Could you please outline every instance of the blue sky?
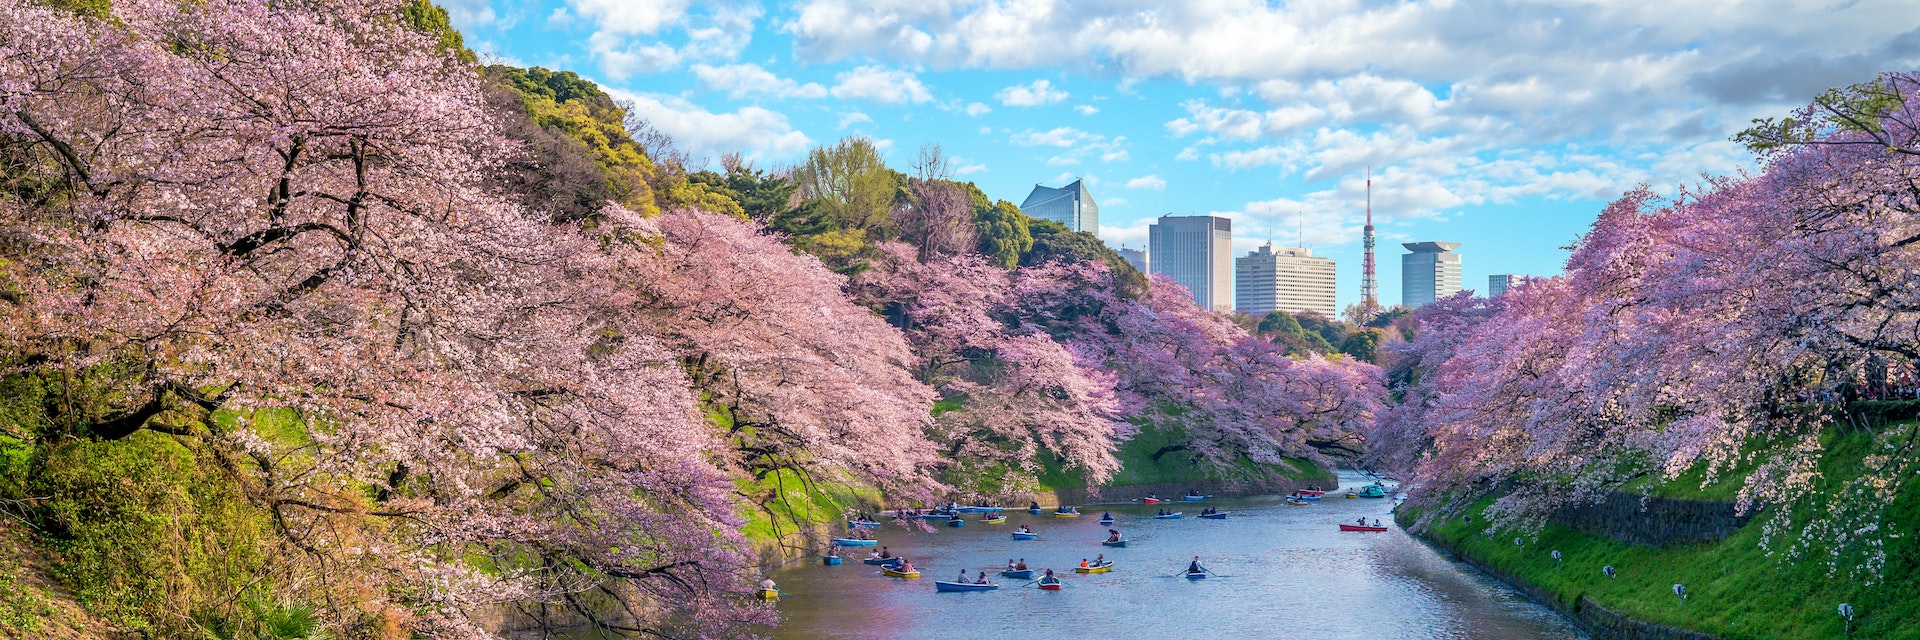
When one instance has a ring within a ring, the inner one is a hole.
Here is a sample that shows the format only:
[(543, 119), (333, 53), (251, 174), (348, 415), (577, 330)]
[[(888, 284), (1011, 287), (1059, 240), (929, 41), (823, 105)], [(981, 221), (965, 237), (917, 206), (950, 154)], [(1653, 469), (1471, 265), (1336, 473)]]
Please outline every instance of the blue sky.
[(1150, 220), (1164, 214), (1211, 213), (1235, 218), (1235, 247), (1242, 254), (1265, 241), (1305, 245), (1338, 261), (1340, 307), (1358, 301), (1365, 171), (1371, 166), (1382, 302), (1398, 303), (1400, 241), (1461, 241), (1467, 287), (1484, 291), (1489, 273), (1558, 274), (1571, 244), (1607, 201), (1643, 182), (1667, 194), (1706, 175), (1751, 170), (1748, 154), (1727, 139), (1755, 117), (1783, 115), (1825, 88), (1870, 79), (1876, 71), (1920, 67), (1920, 3), (1911, 0), (1781, 1), (1393, 2), (1343, 0), (1071, 3), (1054, 1), (816, 0), (787, 4), (669, 0), (443, 0), (472, 47), (494, 61), (572, 70), (599, 82), (700, 159), (738, 150), (766, 168), (794, 163), (810, 148), (856, 134), (874, 138), (902, 170), (924, 142), (941, 144), (960, 174), (996, 198), (1020, 202), (1036, 182), (1056, 186), (1084, 177), (1101, 207), (1102, 238), (1114, 246), (1142, 247)]

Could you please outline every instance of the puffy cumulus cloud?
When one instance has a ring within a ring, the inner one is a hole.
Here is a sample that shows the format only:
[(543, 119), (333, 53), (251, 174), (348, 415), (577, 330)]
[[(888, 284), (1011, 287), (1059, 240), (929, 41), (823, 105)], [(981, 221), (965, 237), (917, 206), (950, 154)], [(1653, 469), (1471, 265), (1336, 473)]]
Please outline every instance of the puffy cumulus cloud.
[(1090, 116), (1099, 112), (1098, 108), (1091, 105), (1086, 105), (1075, 105), (1073, 108), (1083, 116)]
[(976, 117), (993, 111), (989, 106), (978, 102), (970, 102), (962, 110), (966, 115)]
[(791, 79), (781, 77), (753, 63), (716, 66), (700, 64), (692, 65), (692, 71), (701, 84), (711, 90), (726, 92), (729, 98), (737, 100), (750, 95), (765, 95), (778, 98), (824, 98), (828, 93), (826, 88), (816, 83), (801, 84)]
[(1154, 174), (1149, 174), (1128, 180), (1124, 186), (1130, 189), (1139, 189), (1159, 191), (1164, 189), (1166, 185), (1166, 181)]
[(600, 33), (618, 36), (639, 35), (649, 35), (657, 33), (664, 27), (675, 24), (685, 16), (688, 6), (687, 0), (567, 0), (574, 14), (592, 21)]
[(628, 107), (631, 114), (670, 136), (696, 159), (712, 160), (729, 151), (738, 151), (755, 160), (790, 158), (802, 153), (813, 144), (812, 140), (792, 127), (784, 114), (755, 106), (747, 106), (735, 111), (715, 113), (676, 96), (635, 93), (607, 87), (609, 94)]
[(832, 96), (844, 100), (864, 100), (887, 104), (925, 103), (932, 100), (931, 92), (918, 79), (913, 73), (872, 65), (866, 65), (836, 74), (836, 83), (830, 91)]
[(461, 30), (469, 33), (476, 28), (492, 25), (498, 17), (489, 0), (443, 0), (438, 4), (447, 10), (452, 25)]
[(1067, 92), (1054, 88), (1049, 80), (1039, 79), (1027, 84), (1006, 87), (995, 93), (995, 97), (1005, 106), (1025, 107), (1040, 106), (1065, 101), (1069, 96)]
[(1048, 166), (1067, 166), (1080, 164), (1083, 159), (1096, 156), (1103, 162), (1125, 162), (1131, 157), (1125, 146), (1126, 136), (1108, 137), (1104, 135), (1083, 131), (1072, 127), (1057, 127), (1046, 131), (1029, 129), (1013, 134), (1009, 140), (1013, 145), (1025, 147), (1051, 147), (1063, 150), (1045, 160)]
[(873, 123), (872, 118), (863, 112), (857, 111), (851, 111), (843, 114), (839, 117), (837, 128), (841, 129), (845, 129), (852, 126), (864, 123)]
[(659, 72), (674, 66), (680, 59), (678, 52), (671, 46), (661, 43), (650, 43), (633, 42), (619, 36), (603, 32), (597, 32), (588, 38), (588, 47), (602, 72), (612, 79), (623, 80), (638, 74)]

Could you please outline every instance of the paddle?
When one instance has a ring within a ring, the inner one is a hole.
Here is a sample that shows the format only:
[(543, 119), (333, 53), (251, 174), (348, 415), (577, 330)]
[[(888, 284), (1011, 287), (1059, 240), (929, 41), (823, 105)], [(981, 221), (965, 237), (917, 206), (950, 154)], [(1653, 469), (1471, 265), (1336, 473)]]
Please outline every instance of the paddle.
[(1218, 578), (1233, 577), (1228, 575), (1223, 575), (1215, 573), (1209, 569), (1202, 567), (1203, 571), (1208, 574)]

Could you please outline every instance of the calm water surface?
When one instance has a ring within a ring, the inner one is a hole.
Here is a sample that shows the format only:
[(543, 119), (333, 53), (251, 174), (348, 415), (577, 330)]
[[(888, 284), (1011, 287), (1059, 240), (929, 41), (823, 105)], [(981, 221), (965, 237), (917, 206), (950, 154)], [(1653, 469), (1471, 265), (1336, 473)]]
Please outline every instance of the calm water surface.
[[(1158, 505), (1087, 505), (1077, 520), (1011, 511), (1006, 525), (981, 525), (972, 513), (965, 528), (909, 532), (891, 523), (879, 530), (879, 541), (912, 560), (924, 577), (912, 581), (885, 577), (861, 562), (865, 549), (850, 550), (842, 566), (796, 565), (771, 575), (788, 595), (778, 603), (783, 623), (771, 633), (776, 638), (979, 638), (1000, 636), (1156, 638), (1221, 636), (1291, 639), (1417, 639), (1566, 640), (1586, 638), (1562, 618), (1469, 567), (1447, 560), (1397, 528), (1384, 533), (1339, 532), (1335, 524), (1364, 516), (1391, 524), (1389, 500), (1344, 499), (1344, 490), (1308, 507), (1287, 507), (1277, 498), (1221, 499), (1169, 505), (1187, 515), (1179, 520), (1151, 520)], [(1067, 582), (1065, 591), (1045, 592), (1019, 581), (994, 577), (1001, 590), (975, 593), (935, 593), (933, 579), (952, 580), (960, 569), (998, 571), (1010, 559), (1020, 558), (1036, 569), (1054, 568)], [(1106, 528), (1097, 522), (1101, 511), (1110, 511), (1132, 546), (1122, 549), (1102, 547)], [(1117, 564), (1111, 574), (1072, 574), (1080, 560), (1103, 553)], [(1177, 576), (1195, 554), (1220, 577), (1193, 582)], [(1024, 522), (1041, 534), (1040, 541), (1012, 541), (1009, 533)], [(1194, 518), (1205, 505), (1232, 512), (1225, 521)], [(1368, 482), (1358, 475), (1342, 475), (1343, 489)]]

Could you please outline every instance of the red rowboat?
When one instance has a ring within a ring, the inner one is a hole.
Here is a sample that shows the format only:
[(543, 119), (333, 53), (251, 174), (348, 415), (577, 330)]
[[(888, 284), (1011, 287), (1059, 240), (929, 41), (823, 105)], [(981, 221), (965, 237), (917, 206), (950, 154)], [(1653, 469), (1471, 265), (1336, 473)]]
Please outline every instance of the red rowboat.
[(1038, 586), (1042, 590), (1058, 591), (1061, 590), (1063, 585), (1059, 583), (1043, 583)]
[(1303, 489), (1296, 492), (1302, 495), (1315, 496), (1323, 496), (1326, 492), (1322, 490), (1317, 490)]
[(1142, 498), (1142, 502), (1145, 504), (1155, 504), (1163, 502), (1163, 500), (1155, 498)]
[(1383, 532), (1389, 529), (1383, 526), (1379, 527), (1344, 524), (1340, 524), (1338, 528), (1342, 531), (1356, 531), (1379, 532)]

